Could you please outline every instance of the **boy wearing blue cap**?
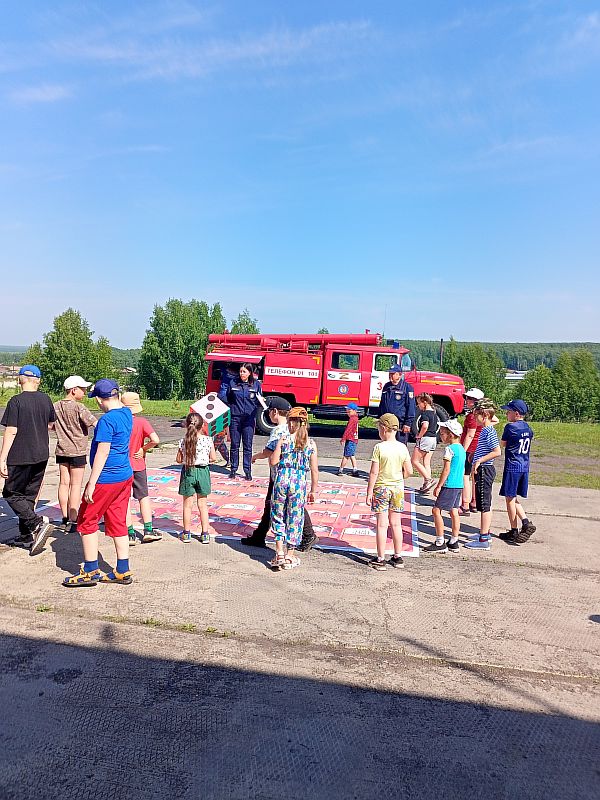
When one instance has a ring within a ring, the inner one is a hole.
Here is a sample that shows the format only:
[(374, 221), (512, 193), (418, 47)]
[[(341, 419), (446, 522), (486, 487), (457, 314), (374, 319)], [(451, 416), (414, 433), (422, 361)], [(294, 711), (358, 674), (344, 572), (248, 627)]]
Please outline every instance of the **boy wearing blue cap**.
[(359, 421), (358, 414), (358, 407), (356, 403), (351, 402), (346, 405), (345, 409), (349, 419), (347, 425), (340, 441), (344, 446), (344, 451), (340, 466), (337, 474), (341, 476), (348, 460), (349, 460), (352, 468), (352, 477), (358, 477), (357, 463), (355, 457), (358, 439), (358, 425)]
[[(129, 445), (133, 424), (132, 411), (121, 403), (118, 384), (109, 379), (99, 379), (87, 397), (96, 397), (100, 410), (104, 412), (95, 427), (90, 453), (91, 472), (78, 513), (77, 530), (81, 537), (84, 558), (84, 562), (78, 574), (65, 578), (63, 585), (67, 587), (81, 587), (94, 586), (98, 583), (131, 584), (133, 579), (129, 567), (129, 543), (126, 519), (134, 473), (130, 464)], [(116, 568), (105, 575), (99, 568), (98, 559), (98, 542), (99, 524), (103, 517), (106, 536), (113, 538), (117, 559)]]
[[(506, 411), (508, 421), (502, 434), (501, 447), (505, 448), (505, 461), (500, 495), (505, 497), (510, 529), (499, 535), (501, 539), (512, 544), (521, 544), (527, 541), (536, 530), (536, 526), (529, 521), (524, 510), (516, 495), (527, 498), (530, 457), (530, 446), (535, 434), (524, 419), (530, 410), (524, 400), (516, 399), (501, 407)], [(519, 532), (519, 520), (523, 526)]]
[(50, 523), (47, 517), (40, 516), (35, 513), (35, 505), (42, 483), (49, 456), (49, 443), (48, 432), (54, 425), (56, 414), (50, 397), (45, 393), (38, 391), (41, 377), (40, 369), (34, 365), (26, 365), (20, 368), (18, 380), (22, 392), (10, 398), (0, 424), (6, 427), (0, 454), (0, 476), (6, 479), (2, 495), (19, 520), (19, 536), (12, 541), (14, 545), (29, 548), (30, 555), (35, 555), (42, 550), (50, 530)]

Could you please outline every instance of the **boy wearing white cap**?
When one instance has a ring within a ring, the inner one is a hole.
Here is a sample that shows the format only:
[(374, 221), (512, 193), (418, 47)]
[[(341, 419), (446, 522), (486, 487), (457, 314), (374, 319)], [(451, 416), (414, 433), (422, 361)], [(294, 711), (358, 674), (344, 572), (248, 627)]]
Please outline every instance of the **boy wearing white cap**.
[[(446, 446), (443, 457), (444, 461), (443, 469), (433, 493), (436, 499), (433, 512), (436, 535), (436, 541), (425, 548), (423, 552), (444, 553), (448, 551), (455, 552), (459, 550), (458, 538), (460, 531), (460, 520), (459, 511), (463, 486), (463, 480), (466, 457), (466, 452), (464, 448), (459, 442), (463, 429), (461, 424), (455, 419), (450, 419), (444, 422), (440, 421), (440, 434), (442, 441)], [(446, 545), (444, 533), (444, 524), (441, 511), (446, 511), (450, 513), (452, 529), (450, 542)]]
[(77, 531), (76, 521), (81, 499), (81, 491), (85, 467), (87, 463), (88, 431), (96, 425), (97, 419), (81, 402), (91, 384), (78, 375), (68, 377), (64, 382), (65, 397), (54, 404), (56, 417), (55, 430), (57, 441), (55, 456), (59, 471), (58, 499), (62, 515), (62, 526), (73, 533)]
[(458, 513), (462, 516), (468, 516), (477, 510), (472, 500), (474, 495), (474, 488), (472, 470), (472, 462), (481, 429), (476, 420), (473, 410), (477, 402), (484, 398), (484, 391), (474, 387), (465, 392), (464, 397), (466, 409), (463, 430), (460, 441), (466, 452), (465, 469), (464, 474), (462, 500)]

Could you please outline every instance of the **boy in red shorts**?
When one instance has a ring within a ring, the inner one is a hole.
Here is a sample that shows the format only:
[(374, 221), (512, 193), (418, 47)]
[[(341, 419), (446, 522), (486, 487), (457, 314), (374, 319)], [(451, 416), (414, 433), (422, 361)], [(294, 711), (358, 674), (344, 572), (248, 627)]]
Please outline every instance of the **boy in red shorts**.
[[(132, 412), (121, 403), (118, 385), (110, 379), (99, 379), (88, 396), (96, 398), (103, 415), (95, 427), (90, 454), (91, 472), (78, 514), (77, 529), (81, 536), (84, 560), (79, 574), (65, 578), (63, 585), (67, 587), (95, 586), (98, 582), (126, 584), (132, 583), (132, 577), (129, 567), (129, 545), (126, 518), (133, 477), (129, 456), (129, 444), (133, 423)], [(104, 518), (105, 534), (113, 539), (117, 557), (117, 567), (107, 574), (101, 573), (98, 563), (98, 543), (99, 523)]]

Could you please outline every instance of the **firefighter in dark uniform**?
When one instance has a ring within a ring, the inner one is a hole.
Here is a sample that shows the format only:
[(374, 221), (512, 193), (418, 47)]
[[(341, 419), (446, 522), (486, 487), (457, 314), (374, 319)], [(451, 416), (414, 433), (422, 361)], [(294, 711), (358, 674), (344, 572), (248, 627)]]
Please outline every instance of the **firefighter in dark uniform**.
[(259, 398), (261, 394), (261, 382), (254, 377), (252, 364), (241, 364), (239, 368), (239, 376), (232, 379), (229, 385), (222, 385), (218, 397), (230, 406), (231, 419), (229, 428), (231, 441), (230, 458), (230, 478), (235, 478), (239, 462), (239, 449), (241, 440), (243, 447), (243, 467), (246, 480), (252, 480), (251, 471), (252, 445), (258, 409), (262, 407)]
[(406, 381), (404, 374), (400, 365), (396, 364), (389, 369), (389, 381), (383, 386), (380, 403), (378, 410), (378, 418), (387, 413), (391, 413), (398, 417), (400, 428), (396, 435), (397, 440), (407, 444), (410, 431), (415, 419), (416, 413), (414, 394), (414, 387)]

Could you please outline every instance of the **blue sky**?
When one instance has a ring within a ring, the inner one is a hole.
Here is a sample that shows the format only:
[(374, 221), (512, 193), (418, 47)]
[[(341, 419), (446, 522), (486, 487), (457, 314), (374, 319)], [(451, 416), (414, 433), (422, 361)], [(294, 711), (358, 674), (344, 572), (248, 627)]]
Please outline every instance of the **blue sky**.
[(599, 340), (600, 260), (600, 2), (326, 2), (111, 2), (53, 4), (24, 0), (4, 5), (0, 44), (0, 265), (2, 276), (0, 343), (28, 344), (51, 326), (53, 317), (70, 305), (81, 311), (93, 328), (119, 347), (139, 346), (154, 305), (172, 296), (221, 302), (229, 319), (247, 306), (265, 332), (382, 330), (399, 338), (455, 338), (501, 341)]

